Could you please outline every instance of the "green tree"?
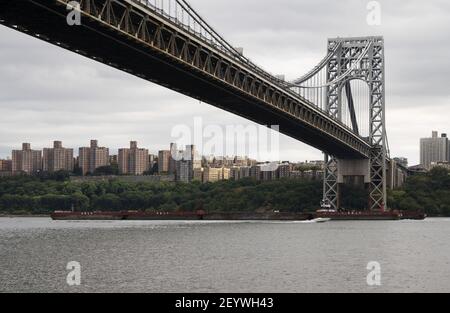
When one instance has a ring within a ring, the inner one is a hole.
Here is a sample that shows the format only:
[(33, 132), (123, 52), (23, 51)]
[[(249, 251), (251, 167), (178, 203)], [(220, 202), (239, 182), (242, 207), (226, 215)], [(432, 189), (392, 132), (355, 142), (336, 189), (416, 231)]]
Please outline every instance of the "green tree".
[(74, 210), (79, 211), (85, 211), (89, 210), (90, 199), (80, 192), (73, 194), (70, 197), (70, 201), (72, 206), (73, 205)]
[(107, 194), (101, 195), (92, 199), (93, 201), (93, 206), (96, 210), (107, 211), (117, 211), (122, 209), (120, 198), (117, 195), (108, 193), (110, 194)]
[(51, 212), (57, 210), (70, 210), (72, 205), (71, 196), (66, 195), (62, 195), (46, 194), (48, 195), (41, 196), (40, 199), (40, 207), (46, 212)]
[(95, 169), (94, 173), (91, 174), (94, 176), (106, 176), (115, 175), (119, 175), (119, 171), (118, 166), (117, 164), (111, 164), (111, 165), (100, 167), (96, 169)]

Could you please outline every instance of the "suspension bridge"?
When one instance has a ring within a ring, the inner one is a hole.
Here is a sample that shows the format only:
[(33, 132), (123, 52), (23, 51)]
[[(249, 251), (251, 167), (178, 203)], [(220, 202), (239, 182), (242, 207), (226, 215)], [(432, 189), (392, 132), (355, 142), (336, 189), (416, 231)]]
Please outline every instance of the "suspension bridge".
[[(336, 38), (328, 40), (326, 56), (314, 69), (298, 79), (288, 82), (263, 70), (230, 44), (217, 32), (185, 0), (82, 0), (74, 2), (69, 0), (1, 0), (0, 5), (0, 23), (8, 27), (173, 90), (263, 125), (279, 125), (280, 132), (325, 152), (324, 201), (333, 209), (339, 209), (339, 187), (347, 176), (361, 176), (369, 187), (368, 209), (385, 211), (388, 169), (390, 161), (385, 124), (385, 97), (384, 42), (382, 37)], [(72, 9), (81, 15), (81, 25), (68, 25), (67, 16)]]

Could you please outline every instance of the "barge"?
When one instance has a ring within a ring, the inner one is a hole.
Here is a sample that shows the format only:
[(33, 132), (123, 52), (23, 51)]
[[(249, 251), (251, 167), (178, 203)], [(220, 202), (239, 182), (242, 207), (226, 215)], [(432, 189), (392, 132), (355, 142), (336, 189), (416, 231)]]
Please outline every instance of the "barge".
[(370, 211), (330, 211), (318, 210), (317, 212), (309, 213), (271, 212), (264, 213), (242, 212), (222, 212), (208, 213), (202, 210), (192, 212), (172, 212), (150, 211), (123, 211), (111, 212), (101, 211), (85, 212), (63, 211), (56, 211), (50, 215), (53, 220), (158, 220), (162, 221), (167, 220), (194, 220), (217, 221), (223, 220), (234, 221), (250, 220), (257, 221), (303, 221), (319, 219), (339, 220), (343, 221), (348, 220), (392, 220), (411, 219), (422, 220), (426, 218), (425, 214), (417, 212), (411, 212), (389, 211), (384, 212)]

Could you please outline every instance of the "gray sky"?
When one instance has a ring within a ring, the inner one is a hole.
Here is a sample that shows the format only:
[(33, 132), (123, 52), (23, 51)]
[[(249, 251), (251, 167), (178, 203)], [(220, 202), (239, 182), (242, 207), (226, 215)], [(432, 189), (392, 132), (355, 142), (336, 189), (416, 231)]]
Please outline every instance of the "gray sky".
[[(387, 122), (391, 156), (406, 156), (413, 165), (419, 162), (419, 138), (430, 135), (432, 130), (450, 132), (449, 96), (450, 52), (450, 3), (446, 0), (395, 0), (381, 1), (382, 17), (381, 26), (369, 26), (366, 21), (368, 0), (316, 0), (312, 1), (288, 0), (189, 0), (193, 7), (220, 33), (233, 45), (244, 47), (244, 54), (268, 71), (277, 74), (285, 74), (288, 80), (296, 78), (310, 70), (325, 55), (327, 37), (381, 35), (385, 36), (387, 99)], [(120, 147), (128, 146), (130, 138), (154, 152), (167, 147), (171, 139), (171, 129), (178, 124), (192, 124), (195, 116), (202, 116), (204, 124), (252, 124), (246, 120), (140, 79), (6, 28), (0, 27), (0, 158), (10, 156), (11, 149), (20, 147), (20, 142), (31, 142), (34, 148), (50, 147), (52, 140), (62, 140), (66, 147), (86, 146), (91, 138), (97, 138), (100, 144), (111, 147), (113, 151)], [(321, 152), (282, 135), (280, 159), (296, 161), (322, 158)]]

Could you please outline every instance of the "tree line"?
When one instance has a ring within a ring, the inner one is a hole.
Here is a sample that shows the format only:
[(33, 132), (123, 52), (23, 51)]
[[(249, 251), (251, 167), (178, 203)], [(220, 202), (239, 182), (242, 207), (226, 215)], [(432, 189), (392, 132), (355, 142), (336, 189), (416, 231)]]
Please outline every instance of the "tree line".
[(316, 182), (293, 180), (286, 180), (266, 182), (261, 182), (251, 179), (202, 184), (196, 182), (188, 184), (164, 182), (159, 183), (141, 182), (133, 183), (112, 179), (107, 181), (85, 182), (81, 183), (46, 177), (20, 176), (0, 179), (0, 213), (9, 214), (20, 213), (46, 214), (56, 210), (71, 210), (82, 211), (105, 210), (109, 211), (132, 210), (193, 211), (200, 209), (211, 211), (254, 211), (261, 210), (304, 211), (316, 209), (321, 196), (321, 181)]
[(450, 170), (440, 167), (436, 167), (426, 174), (415, 175), (408, 178), (404, 186), (400, 189), (389, 192), (388, 197), (388, 202), (393, 209), (408, 210), (416, 211), (419, 210), (423, 210), (428, 214), (434, 216), (450, 216)]
[[(62, 173), (49, 175), (6, 177), (0, 179), (0, 214), (47, 214), (56, 210), (92, 211), (97, 210), (110, 211), (133, 210), (190, 211), (201, 209), (208, 211), (244, 211), (249, 212), (273, 210), (284, 212), (316, 211), (322, 197), (322, 182), (298, 179), (286, 179), (264, 182), (254, 180), (250, 178), (237, 181), (225, 181), (204, 184), (198, 183), (183, 184), (179, 183), (122, 182), (116, 179), (93, 182), (72, 182)], [(440, 168), (436, 168), (428, 173), (410, 177), (403, 188), (389, 192), (389, 208), (404, 210), (423, 210), (428, 214), (450, 216), (450, 171)], [(347, 209), (364, 209), (367, 205), (367, 189), (363, 187), (344, 185), (342, 189), (341, 204)]]

